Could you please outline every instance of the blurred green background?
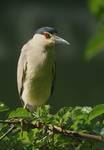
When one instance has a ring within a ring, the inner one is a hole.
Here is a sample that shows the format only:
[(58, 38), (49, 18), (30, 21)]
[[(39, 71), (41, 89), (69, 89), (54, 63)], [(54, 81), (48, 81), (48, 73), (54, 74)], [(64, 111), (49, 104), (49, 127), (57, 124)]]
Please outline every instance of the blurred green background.
[[(99, 46), (101, 46), (100, 49), (104, 49), (104, 38), (101, 38), (99, 45), (99, 38), (94, 40), (96, 32), (96, 38), (99, 32), (99, 28), (103, 31), (103, 25), (101, 25), (104, 20), (103, 10), (104, 2), (101, 0), (89, 0), (91, 1), (83, 0), (55, 0), (51, 1), (47, 0), (28, 0), (22, 1), (17, 0), (13, 1), (3, 1), (0, 5), (0, 100), (12, 108), (14, 107), (21, 106), (18, 95), (16, 80), (16, 70), (18, 58), (22, 47), (33, 35), (36, 29), (45, 26), (51, 26), (57, 28), (60, 36), (69, 41), (71, 45), (69, 46), (57, 46), (56, 55), (57, 61), (56, 74), (56, 78), (55, 89), (54, 94), (48, 103), (52, 105), (54, 109), (57, 109), (64, 106), (85, 105), (94, 105), (100, 103), (104, 103), (104, 51), (100, 52), (96, 57), (91, 57), (99, 51)], [(96, 41), (98, 41), (98, 45), (96, 47)], [(98, 3), (101, 3), (100, 7)], [(90, 56), (92, 59), (89, 60)]]

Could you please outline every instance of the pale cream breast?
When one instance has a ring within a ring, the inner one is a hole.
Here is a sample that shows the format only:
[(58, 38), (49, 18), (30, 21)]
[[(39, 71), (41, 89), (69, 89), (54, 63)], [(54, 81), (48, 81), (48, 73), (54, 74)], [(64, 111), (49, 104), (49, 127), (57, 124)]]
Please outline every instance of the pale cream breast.
[(45, 52), (41, 51), (35, 52), (31, 51), (34, 49), (32, 48), (33, 49), (29, 51), (27, 56), (28, 61), (27, 66), (26, 79), (24, 83), (24, 88), (25, 86), (22, 96), (22, 98), (25, 103), (25, 104), (29, 104), (35, 106), (40, 105), (46, 102), (48, 99), (50, 95), (52, 83), (53, 78), (52, 73), (52, 69), (54, 62), (54, 58), (53, 60), (54, 55), (50, 55), (47, 51)]

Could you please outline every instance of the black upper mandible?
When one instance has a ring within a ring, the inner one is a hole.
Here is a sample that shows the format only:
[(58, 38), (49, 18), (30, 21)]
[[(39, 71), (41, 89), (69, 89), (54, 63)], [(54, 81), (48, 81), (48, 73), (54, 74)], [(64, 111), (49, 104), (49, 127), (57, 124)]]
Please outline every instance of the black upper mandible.
[(55, 28), (51, 27), (44, 27), (37, 29), (35, 33), (38, 34), (44, 34), (42, 33), (47, 32), (51, 34), (57, 33), (57, 30)]

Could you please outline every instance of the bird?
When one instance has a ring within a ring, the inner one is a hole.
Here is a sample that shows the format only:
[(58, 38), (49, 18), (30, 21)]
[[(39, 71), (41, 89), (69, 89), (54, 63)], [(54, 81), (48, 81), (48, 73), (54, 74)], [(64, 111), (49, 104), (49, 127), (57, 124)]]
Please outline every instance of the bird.
[(58, 36), (57, 35), (58, 33), (56, 29), (52, 27), (41, 27), (35, 31), (35, 33), (31, 39), (22, 47), (20, 55), (18, 60), (17, 71), (17, 83), (19, 96), (21, 100), (23, 103), (23, 107), (27, 109), (31, 112), (37, 107), (45, 104), (52, 94), (53, 90), (55, 77), (56, 68), (55, 61), (56, 63), (55, 50), (55, 45), (58, 44), (65, 44), (69, 45), (69, 42)]

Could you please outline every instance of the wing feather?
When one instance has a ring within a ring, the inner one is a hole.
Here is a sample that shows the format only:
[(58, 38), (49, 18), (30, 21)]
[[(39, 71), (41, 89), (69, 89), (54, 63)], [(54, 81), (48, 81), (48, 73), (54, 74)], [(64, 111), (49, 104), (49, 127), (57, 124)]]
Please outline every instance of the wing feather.
[(26, 57), (24, 51), (22, 50), (19, 58), (17, 70), (17, 80), (18, 90), (20, 98), (21, 98), (23, 90), (23, 85), (25, 78), (26, 74), (27, 64)]
[(49, 96), (52, 96), (54, 89), (55, 82), (56, 76), (56, 64), (55, 62), (52, 68), (52, 74), (53, 78), (51, 90), (51, 95)]

